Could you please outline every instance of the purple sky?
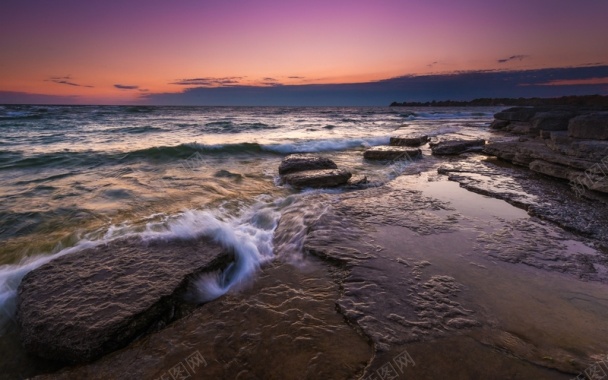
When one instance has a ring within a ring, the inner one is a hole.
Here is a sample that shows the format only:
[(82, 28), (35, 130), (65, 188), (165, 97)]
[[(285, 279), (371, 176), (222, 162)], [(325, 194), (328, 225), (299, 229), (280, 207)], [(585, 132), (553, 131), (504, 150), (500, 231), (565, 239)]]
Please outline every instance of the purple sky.
[(488, 1), (475, 0), (377, 1), (214, 1), (145, 1), (3, 0), (0, 27), (0, 99), (5, 101), (9, 94), (57, 96), (69, 103), (134, 103), (158, 93), (179, 93), (193, 87), (302, 85), (370, 82), (407, 75), (447, 74), (462, 71), (501, 70), (529, 70), (608, 63), (608, 0), (530, 0)]

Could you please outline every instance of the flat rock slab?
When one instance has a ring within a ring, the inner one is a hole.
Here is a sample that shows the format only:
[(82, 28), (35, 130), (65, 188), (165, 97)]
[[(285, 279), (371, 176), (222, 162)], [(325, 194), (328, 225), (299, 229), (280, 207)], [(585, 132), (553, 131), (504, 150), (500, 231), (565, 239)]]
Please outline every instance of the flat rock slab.
[(463, 153), (467, 152), (478, 151), (476, 152), (482, 151), (485, 144), (485, 139), (477, 139), (475, 140), (454, 140), (444, 141), (431, 145), (431, 150), (434, 155), (454, 155)]
[(92, 360), (126, 345), (138, 336), (170, 322), (185, 304), (183, 298), (191, 276), (208, 270), (217, 270), (227, 263), (231, 257), (217, 245), (204, 240), (190, 241), (152, 242), (145, 243), (135, 238), (126, 240), (121, 240), (60, 257), (28, 273), (19, 285), (17, 319), (22, 331), (22, 343), (29, 352), (48, 359), (74, 363)]
[(283, 159), (279, 167), (279, 175), (285, 175), (291, 173), (302, 171), (310, 170), (333, 169), (338, 169), (337, 165), (330, 159), (323, 157), (306, 154), (292, 154)]
[(421, 136), (396, 136), (390, 138), (390, 146), (402, 146), (417, 147), (427, 143), (429, 140), (429, 138), (426, 134)]
[(315, 188), (334, 187), (347, 184), (352, 175), (351, 173), (343, 169), (324, 169), (322, 170), (313, 170), (301, 171), (285, 175), (282, 177), (284, 182), (298, 188), (303, 188), (308, 187)]
[(364, 152), (364, 158), (372, 160), (388, 160), (405, 159), (409, 159), (421, 156), (421, 150), (409, 148), (405, 146), (376, 146), (368, 149)]

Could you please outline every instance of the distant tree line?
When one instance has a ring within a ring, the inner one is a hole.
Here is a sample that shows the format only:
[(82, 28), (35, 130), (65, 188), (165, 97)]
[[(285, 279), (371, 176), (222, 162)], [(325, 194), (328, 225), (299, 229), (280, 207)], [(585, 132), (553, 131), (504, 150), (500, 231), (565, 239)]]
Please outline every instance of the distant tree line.
[(593, 106), (608, 107), (608, 96), (596, 95), (587, 95), (585, 96), (565, 96), (557, 98), (522, 98), (479, 98), (469, 101), (457, 101), (451, 100), (423, 102), (391, 102), (390, 107), (449, 107), (472, 106)]

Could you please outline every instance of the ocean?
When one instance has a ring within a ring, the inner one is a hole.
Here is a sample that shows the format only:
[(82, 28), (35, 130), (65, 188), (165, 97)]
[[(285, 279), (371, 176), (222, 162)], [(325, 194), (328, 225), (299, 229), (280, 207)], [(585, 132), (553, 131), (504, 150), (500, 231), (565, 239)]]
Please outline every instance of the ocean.
[[(16, 291), (21, 279), (26, 273), (56, 257), (117, 238), (136, 235), (169, 238), (207, 235), (232, 248), (245, 259), (246, 268), (239, 268), (235, 281), (253, 277), (261, 264), (277, 258), (272, 236), (283, 211), (294, 206), (302, 194), (318, 193), (339, 194), (339, 189), (297, 191), (280, 183), (277, 169), (283, 157), (292, 153), (313, 153), (325, 155), (354, 174), (366, 176), (370, 186), (377, 186), (432, 159), (409, 162), (368, 162), (362, 158), (366, 147), (387, 144), (392, 135), (422, 133), (434, 136), (478, 137), (487, 130), (496, 108), (295, 107), (156, 107), (130, 106), (4, 106), (0, 107), (0, 326), (7, 326), (14, 316)], [(230, 290), (230, 284), (217, 284), (203, 284), (202, 300), (212, 299)], [(298, 239), (292, 243), (292, 260), (298, 260)]]

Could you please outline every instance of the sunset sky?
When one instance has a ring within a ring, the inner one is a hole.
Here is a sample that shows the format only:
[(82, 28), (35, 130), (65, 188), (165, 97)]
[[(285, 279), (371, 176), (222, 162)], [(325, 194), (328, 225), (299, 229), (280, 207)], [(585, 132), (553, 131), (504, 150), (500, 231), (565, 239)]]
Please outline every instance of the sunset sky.
[[(0, 11), (0, 103), (18, 99), (34, 102), (103, 104), (162, 103), (158, 94), (191, 94), (193, 88), (228, 87), (246, 103), (248, 97), (234, 90), (239, 88), (293, 86), (376, 82), (402, 76), (444, 76), (462, 72), (515, 71), (555, 68), (598, 67), (599, 72), (589, 72), (583, 77), (551, 78), (553, 87), (567, 94), (573, 85), (588, 85), (591, 93), (608, 93), (608, 21), (608, 0), (463, 0), (289, 1), (186, 0), (182, 1), (133, 0), (109, 1), (43, 0), (2, 0)], [(409, 96), (404, 83), (403, 98)]]

